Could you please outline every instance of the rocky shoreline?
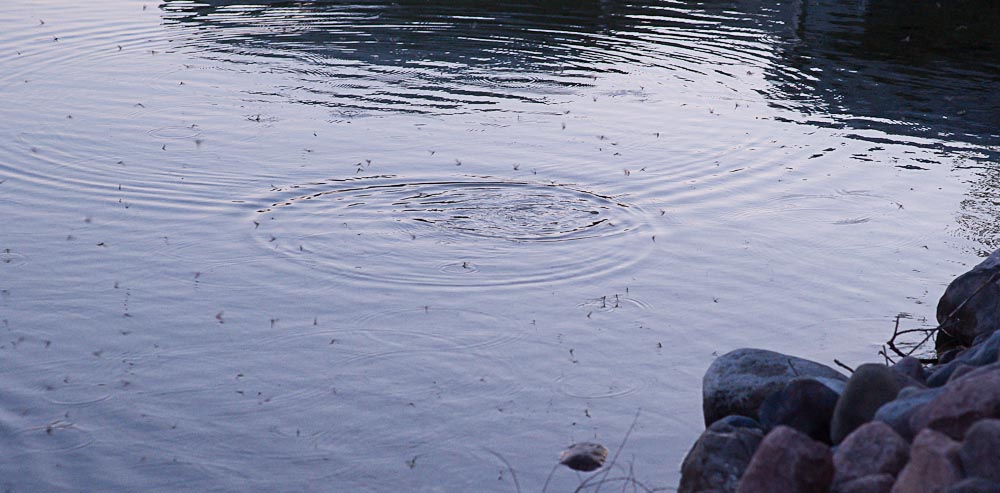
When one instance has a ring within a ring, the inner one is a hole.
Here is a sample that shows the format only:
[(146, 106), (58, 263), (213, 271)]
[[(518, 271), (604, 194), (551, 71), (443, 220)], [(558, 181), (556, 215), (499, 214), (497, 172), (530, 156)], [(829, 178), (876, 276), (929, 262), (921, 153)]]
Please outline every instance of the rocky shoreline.
[(1000, 249), (970, 271), (952, 281), (938, 304), (934, 363), (928, 364), (910, 356), (860, 366), (847, 374), (819, 363), (763, 349), (740, 348), (717, 358), (703, 378), (703, 407), (706, 429), (684, 459), (678, 493), (720, 492), (757, 493), (919, 493), (1000, 493), (1000, 361)]

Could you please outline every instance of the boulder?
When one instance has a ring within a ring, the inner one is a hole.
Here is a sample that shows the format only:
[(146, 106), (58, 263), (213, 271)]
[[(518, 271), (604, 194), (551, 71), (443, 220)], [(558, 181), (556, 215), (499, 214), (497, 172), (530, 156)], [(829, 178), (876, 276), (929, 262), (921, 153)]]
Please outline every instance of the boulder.
[(800, 358), (762, 349), (743, 348), (726, 353), (715, 360), (705, 374), (703, 380), (703, 410), (706, 427), (715, 421), (729, 415), (742, 415), (757, 418), (757, 412), (763, 400), (771, 394), (782, 389), (790, 381), (799, 377), (809, 377), (845, 382), (847, 378), (834, 369), (824, 365)]
[(981, 419), (988, 418), (1000, 418), (1000, 362), (973, 370), (945, 386), (941, 394), (913, 413), (910, 419), (910, 427), (914, 430), (920, 430), (927, 427), (940, 431), (957, 440), (961, 440), (968, 428)]
[(895, 373), (883, 364), (865, 364), (856, 368), (849, 381), (835, 408), (831, 424), (831, 439), (834, 444), (840, 443), (846, 436), (859, 426), (872, 420), (878, 410), (882, 405), (895, 399), (902, 387), (899, 382)]
[(730, 493), (735, 492), (739, 480), (764, 436), (757, 423), (751, 419), (739, 416), (729, 416), (712, 424), (698, 439), (685, 458), (681, 468), (681, 480), (677, 493), (697, 493), (701, 492)]
[(954, 347), (972, 345), (976, 338), (984, 336), (1000, 327), (1000, 283), (1000, 250), (996, 250), (986, 259), (971, 270), (952, 281), (939, 301), (937, 308), (937, 320), (943, 330), (938, 332), (935, 343), (938, 355)]
[(902, 390), (896, 399), (880, 407), (874, 416), (874, 420), (884, 422), (894, 429), (898, 434), (908, 441), (912, 441), (918, 430), (913, 430), (910, 426), (910, 419), (918, 410), (944, 392), (944, 388), (922, 389), (911, 387)]
[(875, 474), (854, 479), (850, 481), (834, 485), (832, 489), (833, 493), (890, 493), (896, 478), (889, 474)]
[(892, 429), (889, 425), (879, 421), (872, 421), (861, 426), (845, 438), (833, 455), (835, 470), (834, 485), (848, 482), (863, 477), (883, 474), (887, 474), (894, 478), (906, 464), (909, 457), (909, 443)]
[(829, 491), (834, 472), (830, 448), (787, 426), (778, 426), (765, 436), (739, 482), (737, 492), (742, 493), (813, 493)]
[(945, 493), (1000, 493), (1000, 484), (983, 478), (974, 477), (972, 478), (967, 478), (954, 484), (947, 489)]
[(962, 471), (959, 459), (959, 444), (946, 435), (930, 429), (924, 429), (916, 436), (910, 450), (910, 460), (900, 473), (892, 489), (892, 493), (944, 493), (948, 487), (962, 479)]
[(1000, 446), (1000, 420), (994, 419), (985, 419), (977, 422), (969, 428), (959, 451), (961, 462), (966, 476), (983, 478), (1000, 483)]
[(765, 431), (769, 431), (779, 425), (789, 426), (807, 435), (812, 439), (829, 443), (830, 435), (830, 424), (839, 394), (824, 383), (811, 378), (800, 378), (791, 381), (782, 389), (768, 396), (761, 404), (758, 414)]

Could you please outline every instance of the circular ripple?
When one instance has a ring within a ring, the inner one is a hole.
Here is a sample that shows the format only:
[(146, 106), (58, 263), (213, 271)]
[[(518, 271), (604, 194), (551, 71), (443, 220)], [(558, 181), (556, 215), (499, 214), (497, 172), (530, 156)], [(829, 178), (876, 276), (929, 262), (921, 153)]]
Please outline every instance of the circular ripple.
[(641, 210), (613, 198), (566, 186), (475, 178), (444, 181), (407, 181), (392, 177), (368, 177), (311, 184), (275, 190), (278, 195), (269, 206), (258, 210), (253, 235), (260, 246), (314, 269), (371, 281), (442, 286), (483, 286), (518, 285), (592, 276), (628, 266), (650, 251), (653, 243), (645, 233)]
[(47, 425), (22, 430), (16, 433), (15, 440), (28, 450), (45, 451), (62, 451), (79, 449), (88, 445), (94, 441), (90, 433), (68, 422), (62, 421), (57, 421)]
[(641, 389), (643, 382), (635, 378), (622, 378), (609, 375), (608, 368), (600, 368), (582, 367), (574, 370), (573, 374), (563, 376), (558, 379), (560, 392), (568, 396), (576, 398), (589, 399), (617, 398), (632, 394)]

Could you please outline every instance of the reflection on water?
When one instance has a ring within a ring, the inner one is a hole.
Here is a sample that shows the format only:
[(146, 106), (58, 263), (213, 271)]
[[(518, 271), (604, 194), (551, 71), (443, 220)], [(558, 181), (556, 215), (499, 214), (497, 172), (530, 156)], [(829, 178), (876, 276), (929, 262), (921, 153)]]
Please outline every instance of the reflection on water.
[[(679, 1), (393, 2), (139, 1), (90, 2), (9, 0), (0, 16), (0, 212), (0, 453), (4, 490), (517, 491), (537, 491), (545, 484), (560, 451), (574, 441), (599, 441), (620, 458), (617, 471), (659, 488), (675, 486), (681, 459), (701, 429), (700, 377), (715, 355), (740, 346), (758, 346), (853, 365), (873, 360), (901, 311), (914, 327), (933, 319), (934, 304), (945, 284), (997, 243), (998, 12), (993, 2)], [(549, 491), (573, 491), (583, 478), (562, 467), (552, 474)], [(639, 418), (624, 451), (615, 451), (639, 410)]]

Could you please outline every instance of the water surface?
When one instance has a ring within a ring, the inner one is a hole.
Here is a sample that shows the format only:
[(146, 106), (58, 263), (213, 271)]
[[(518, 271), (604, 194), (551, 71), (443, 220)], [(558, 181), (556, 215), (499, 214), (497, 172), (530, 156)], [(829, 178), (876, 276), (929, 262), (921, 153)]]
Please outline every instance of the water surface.
[(899, 313), (908, 327), (929, 326), (943, 286), (997, 245), (998, 12), (990, 1), (947, 6), (827, 2), (502, 2), (44, 2), (13, 0), (0, 5), (0, 232), (0, 447), (5, 491), (95, 490), (540, 491), (572, 491), (585, 477), (554, 465), (560, 450), (574, 441), (600, 441), (617, 453), (638, 411), (638, 419), (610, 477), (631, 475), (650, 487), (675, 487), (682, 457), (702, 429), (700, 377), (716, 355), (741, 346), (765, 347), (829, 363), (836, 358), (852, 366), (875, 360)]

